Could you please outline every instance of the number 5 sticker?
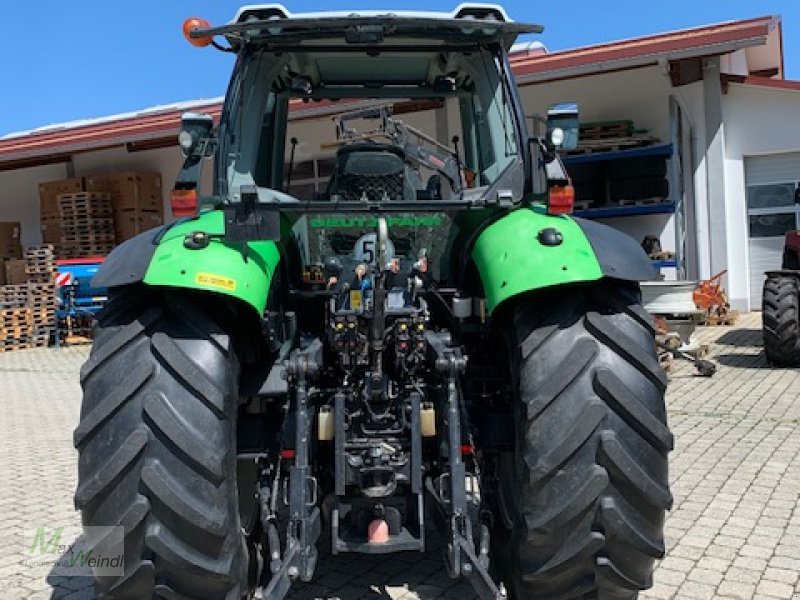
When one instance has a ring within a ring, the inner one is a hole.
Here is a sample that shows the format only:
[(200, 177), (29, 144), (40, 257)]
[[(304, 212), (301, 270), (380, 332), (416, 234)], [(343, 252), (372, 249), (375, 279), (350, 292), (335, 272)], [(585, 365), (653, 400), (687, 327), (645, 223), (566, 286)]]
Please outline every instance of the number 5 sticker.
[[(354, 249), (354, 257), (357, 262), (371, 265), (375, 265), (377, 254), (377, 236), (374, 232), (363, 236), (356, 242)], [(394, 258), (394, 247), (391, 240), (387, 240), (386, 255), (387, 260)]]

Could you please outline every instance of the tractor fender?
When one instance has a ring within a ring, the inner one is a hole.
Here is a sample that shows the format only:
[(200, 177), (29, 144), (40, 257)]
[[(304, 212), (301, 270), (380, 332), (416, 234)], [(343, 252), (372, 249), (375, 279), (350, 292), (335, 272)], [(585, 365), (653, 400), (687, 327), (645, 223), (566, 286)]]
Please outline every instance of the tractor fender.
[(591, 245), (604, 276), (622, 280), (639, 282), (652, 280), (656, 277), (657, 271), (653, 266), (651, 261), (637, 241), (630, 236), (609, 226), (586, 219), (576, 218), (573, 220), (578, 224)]
[(639, 244), (628, 235), (598, 223), (562, 215), (548, 215), (539, 207), (525, 207), (513, 211), (486, 227), (479, 235), (471, 251), (471, 255), (479, 273), (486, 297), (488, 310), (493, 311), (505, 301), (523, 293), (555, 286), (594, 281), (607, 277), (631, 281), (645, 281), (653, 278), (656, 272)]
[[(224, 242), (223, 211), (213, 210), (194, 218), (140, 234), (120, 245), (109, 254), (93, 280), (93, 286), (114, 287), (140, 282), (152, 286), (199, 290), (234, 297), (253, 307), (259, 315), (263, 313), (267, 301), (271, 280), (280, 261), (280, 253), (276, 244), (270, 241), (248, 241), (245, 248), (241, 243), (233, 244)], [(185, 244), (186, 240), (199, 232), (206, 234), (209, 243), (202, 247)]]

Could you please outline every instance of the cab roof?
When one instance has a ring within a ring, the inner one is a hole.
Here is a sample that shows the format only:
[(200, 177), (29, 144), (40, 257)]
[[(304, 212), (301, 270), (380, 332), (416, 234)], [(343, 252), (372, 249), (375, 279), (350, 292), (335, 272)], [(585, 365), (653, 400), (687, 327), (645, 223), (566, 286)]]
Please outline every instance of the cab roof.
[(501, 6), (488, 4), (461, 4), (451, 12), (367, 10), (326, 12), (292, 13), (280, 4), (246, 5), (237, 12), (233, 21), (224, 26), (193, 30), (191, 36), (197, 38), (220, 35), (225, 36), (234, 47), (249, 43), (261, 44), (273, 47), (302, 46), (315, 40), (333, 41), (345, 45), (372, 46), (381, 45), (390, 40), (434, 40), (438, 43), (500, 43), (508, 49), (520, 34), (542, 32), (543, 28), (538, 25), (517, 23), (511, 20)]

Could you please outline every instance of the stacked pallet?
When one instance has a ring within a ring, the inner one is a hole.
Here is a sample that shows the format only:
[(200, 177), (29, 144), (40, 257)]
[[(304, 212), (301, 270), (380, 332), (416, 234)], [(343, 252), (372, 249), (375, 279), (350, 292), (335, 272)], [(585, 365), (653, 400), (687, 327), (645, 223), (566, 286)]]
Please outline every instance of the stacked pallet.
[(58, 302), (54, 277), (56, 269), (53, 245), (31, 246), (25, 253), (25, 259), (17, 261), (24, 266), (21, 276), (14, 276), (17, 283), (0, 286), (0, 350), (4, 351), (34, 347), (48, 347), (54, 331)]
[(54, 247), (51, 243), (43, 245), (28, 247), (25, 253), (25, 269), (29, 282), (34, 283), (53, 283), (56, 270)]
[(17, 307), (13, 308), (0, 308), (0, 352), (27, 348), (31, 348), (32, 318), (31, 309), (26, 307)]
[(116, 242), (121, 243), (138, 234), (163, 224), (163, 204), (162, 179), (160, 173), (141, 171), (124, 171), (112, 173), (93, 175), (86, 178), (85, 185), (88, 191), (106, 192), (110, 195), (112, 203)]
[(575, 189), (577, 209), (587, 209), (605, 207), (619, 207), (658, 204), (665, 202), (669, 196), (669, 186), (667, 178), (667, 156), (662, 154), (644, 156), (618, 155), (608, 156), (609, 152), (632, 149), (653, 145), (659, 141), (644, 130), (637, 130), (631, 120), (581, 123), (578, 148), (566, 154), (591, 154), (595, 156), (567, 163), (566, 167)]
[(68, 194), (60, 194), (58, 198), (60, 239), (59, 254), (66, 258), (75, 258), (91, 256), (105, 255), (113, 249), (115, 241), (113, 213), (110, 196), (106, 193), (90, 192), (79, 192)]
[(25, 307), (27, 305), (28, 297), (28, 284), (19, 284), (17, 285), (8, 285), (0, 286), (0, 309), (9, 309)]
[(47, 347), (55, 328), (57, 301), (55, 281), (56, 269), (54, 246), (48, 245), (28, 247), (25, 254), (26, 266), (29, 280), (28, 287), (28, 305), (32, 313), (32, 327), (31, 342), (33, 347)]
[(84, 192), (84, 178), (72, 178), (48, 182), (39, 184), (41, 230), (42, 234), (42, 241), (47, 244), (60, 244), (59, 208), (59, 195)]
[(650, 145), (657, 142), (657, 139), (647, 134), (646, 130), (636, 130), (632, 121), (628, 120), (582, 123), (580, 126), (578, 148), (566, 153), (571, 154), (580, 154), (609, 151), (616, 151)]
[[(118, 244), (138, 234), (163, 224), (163, 200), (161, 175), (155, 172), (137, 171), (124, 171), (41, 183), (39, 187), (42, 242), (55, 244), (57, 257), (72, 258), (106, 254), (114, 243)], [(99, 206), (96, 195), (109, 195), (111, 202), (111, 214), (86, 211), (87, 206)], [(92, 217), (94, 227), (88, 229), (86, 220), (77, 217)], [(100, 222), (95, 219), (113, 219), (111, 229), (107, 220)], [(63, 222), (65, 208), (69, 217), (69, 222)], [(62, 200), (72, 199), (62, 206)], [(88, 248), (81, 246), (85, 242)], [(113, 239), (108, 234), (110, 229)]]

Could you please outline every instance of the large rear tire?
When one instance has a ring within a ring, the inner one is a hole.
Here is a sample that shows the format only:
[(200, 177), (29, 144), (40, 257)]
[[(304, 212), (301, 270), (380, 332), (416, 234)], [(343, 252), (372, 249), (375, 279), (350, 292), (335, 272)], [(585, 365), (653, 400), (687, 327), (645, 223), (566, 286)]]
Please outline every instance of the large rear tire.
[(134, 286), (117, 292), (111, 298), (98, 324), (92, 353), (80, 372), (84, 393), (80, 422), (73, 435), (79, 453), (78, 486), (74, 499), (85, 526), (124, 526), (124, 576), (97, 578), (95, 591), (104, 598), (215, 598), (237, 600), (246, 592), (247, 553), (240, 527), (237, 501), (235, 416), (237, 407), (238, 361), (229, 337), (195, 298), (177, 295), (159, 297)]
[(762, 301), (763, 336), (766, 360), (771, 364), (777, 366), (800, 366), (800, 293), (797, 277), (774, 273), (768, 275), (764, 284)]
[(501, 517), (496, 533), (502, 574), (511, 598), (633, 598), (652, 585), (653, 562), (664, 555), (663, 521), (673, 501), (668, 486), (667, 457), (674, 439), (667, 426), (664, 399), (666, 379), (657, 359), (652, 320), (640, 305), (638, 287), (605, 281), (603, 285), (566, 289), (516, 304), (512, 324), (512, 377), (517, 396), (516, 449), (501, 460), (499, 500)]

